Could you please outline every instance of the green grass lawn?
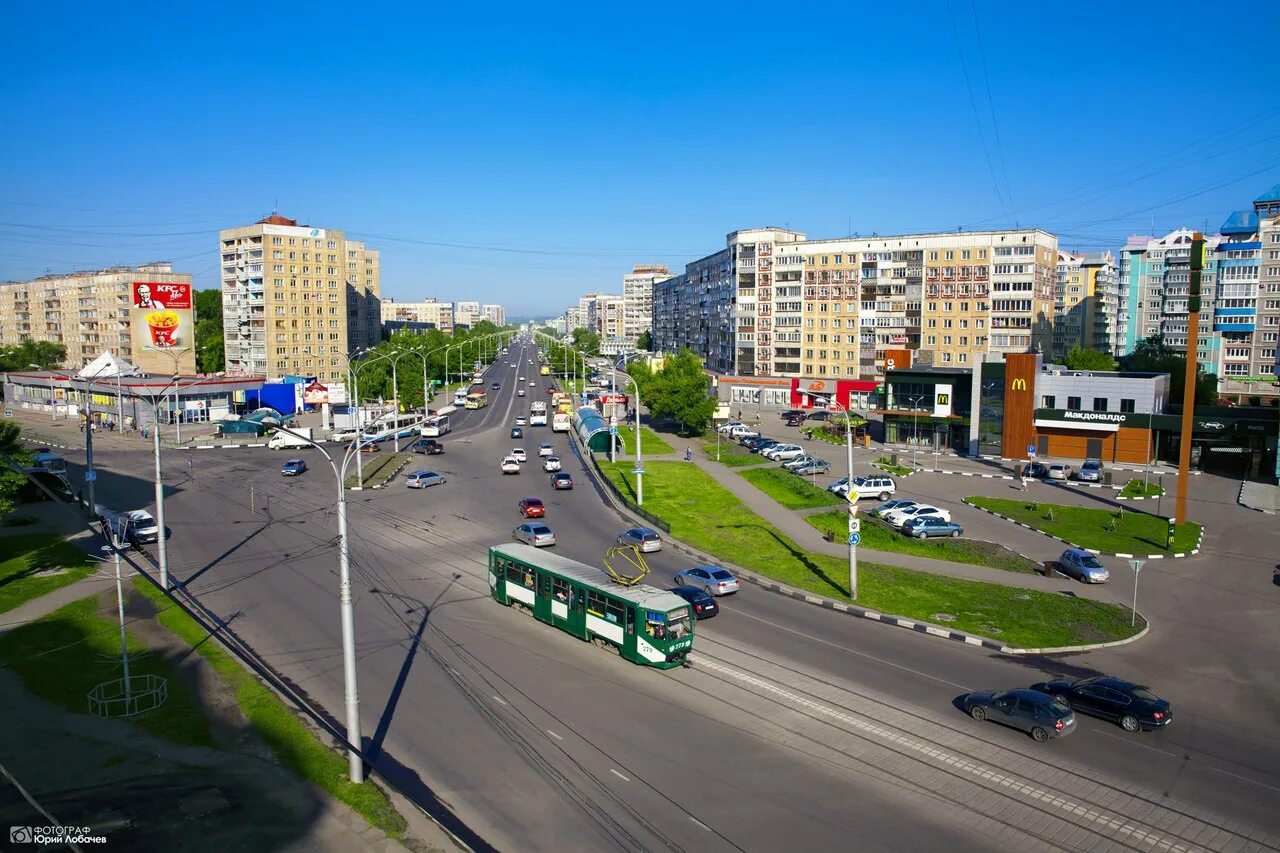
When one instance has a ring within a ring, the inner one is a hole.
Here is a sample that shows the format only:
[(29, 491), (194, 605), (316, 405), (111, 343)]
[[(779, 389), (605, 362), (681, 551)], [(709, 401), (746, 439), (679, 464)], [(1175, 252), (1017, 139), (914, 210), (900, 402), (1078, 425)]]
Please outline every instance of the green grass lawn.
[(1135, 479), (1130, 481), (1118, 492), (1119, 496), (1130, 498), (1147, 497), (1157, 497), (1163, 494), (1163, 488), (1154, 482), (1149, 482), (1145, 483), (1140, 479)]
[(371, 782), (356, 784), (347, 781), (347, 757), (320, 741), (290, 707), (283, 702), (216, 642), (211, 640), (201, 626), (180, 610), (170, 604), (166, 596), (145, 579), (135, 579), (135, 587), (157, 605), (159, 623), (194, 647), (210, 664), (232, 689), (239, 705), (257, 732), (270, 747), (283, 765), (302, 778), (308, 780), (363, 815), (370, 823), (398, 839), (408, 827), (403, 817), (396, 811), (381, 788)]
[[(671, 454), (676, 452), (674, 447), (661, 438), (648, 427), (641, 426), (641, 451), (644, 456)], [(618, 435), (629, 454), (633, 454), (635, 445), (635, 431), (633, 426), (626, 426), (618, 425)]]
[[(908, 537), (897, 532), (886, 523), (864, 516), (861, 525), (861, 546), (874, 551), (893, 552), (994, 568), (1013, 572), (1034, 573), (1040, 568), (1036, 563), (997, 544), (961, 538), (934, 538), (922, 540)], [(821, 532), (835, 531), (841, 539), (847, 529), (847, 511), (841, 510), (807, 516), (806, 521)]]
[(96, 565), (85, 552), (52, 534), (24, 534), (0, 536), (0, 612), (8, 611), (19, 605), (77, 581), (91, 573)]
[[(1142, 628), (1130, 629), (1127, 609), (1079, 598), (929, 574), (860, 561), (858, 604), (887, 613), (937, 622), (939, 612), (955, 617), (948, 625), (1022, 647), (1048, 647), (1107, 641), (1129, 636)], [(657, 462), (647, 466), (645, 509), (670, 523), (672, 536), (722, 559), (794, 587), (839, 600), (848, 600), (848, 567), (844, 559), (811, 553), (745, 507), (739, 500), (697, 467), (679, 462)], [(599, 466), (624, 495), (634, 496), (634, 479), (628, 462)]]
[(365, 454), (362, 463), (363, 483), (360, 482), (361, 469), (357, 469), (355, 460), (349, 464), (345, 484), (348, 489), (360, 485), (367, 487), (380, 484), (404, 459), (412, 457), (414, 454), (407, 452), (395, 453), (385, 449), (380, 452), (371, 454)]
[[(719, 462), (732, 467), (761, 464), (769, 460), (762, 459), (758, 454), (754, 454), (722, 435), (719, 442)], [(703, 448), (711, 460), (716, 460), (717, 454), (717, 442), (713, 433), (708, 441), (704, 442)]]
[[(96, 596), (77, 600), (39, 619), (0, 636), (0, 663), (19, 676), (28, 690), (43, 699), (77, 713), (88, 713), (87, 694), (99, 683), (122, 677), (118, 620), (100, 614)], [(215, 747), (207, 720), (172, 664), (155, 654), (143, 655), (144, 647), (129, 634), (130, 670), (132, 676), (152, 674), (168, 678), (168, 699), (160, 708), (124, 719), (155, 735), (178, 744)]]
[[(964, 500), (977, 506), (991, 510), (1067, 540), (1079, 546), (1114, 553), (1186, 552), (1195, 548), (1200, 536), (1201, 525), (1189, 521), (1177, 527), (1171, 549), (1164, 548), (1168, 525), (1166, 518), (1125, 510), (1115, 530), (1107, 530), (1116, 515), (1116, 511), (1043, 503), (1034, 504), (1030, 501), (970, 496)], [(1052, 521), (1045, 516), (1051, 511), (1053, 515)]]
[(899, 465), (894, 465), (890, 457), (884, 456), (878, 458), (873, 464), (878, 467), (887, 472), (897, 476), (906, 476), (914, 472), (915, 469)]
[(845, 500), (819, 487), (815, 487), (807, 480), (786, 470), (771, 467), (740, 471), (742, 477), (789, 509), (802, 509), (846, 504)]

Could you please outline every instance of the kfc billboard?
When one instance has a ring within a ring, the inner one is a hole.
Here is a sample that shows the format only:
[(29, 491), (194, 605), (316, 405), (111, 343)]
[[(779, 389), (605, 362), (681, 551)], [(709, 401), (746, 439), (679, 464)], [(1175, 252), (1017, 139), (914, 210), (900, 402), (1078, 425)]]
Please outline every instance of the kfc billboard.
[(174, 351), (191, 350), (194, 346), (194, 323), (191, 284), (182, 283), (133, 282), (131, 286), (131, 332), (134, 352)]

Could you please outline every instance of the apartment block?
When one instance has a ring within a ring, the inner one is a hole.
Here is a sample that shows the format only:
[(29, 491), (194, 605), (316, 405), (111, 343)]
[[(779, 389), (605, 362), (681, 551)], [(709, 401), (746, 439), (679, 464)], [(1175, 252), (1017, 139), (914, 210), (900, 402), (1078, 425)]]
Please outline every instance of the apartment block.
[(494, 304), (486, 304), (482, 306), (481, 312), (483, 319), (498, 326), (502, 326), (506, 325), (505, 316), (505, 310), (502, 305)]
[(630, 341), (632, 349), (643, 332), (652, 331), (653, 317), (653, 291), (655, 283), (672, 277), (667, 265), (636, 265), (630, 273), (623, 276), (624, 322), (623, 336)]
[(460, 301), (455, 303), (454, 312), (454, 326), (469, 328), (484, 318), (481, 309), (481, 304), (477, 301)]
[[(960, 366), (974, 363), (977, 353), (1019, 352), (1052, 346), (1051, 322), (1058, 246), (1056, 237), (1038, 229), (808, 240), (803, 233), (782, 229), (758, 229), (730, 233), (727, 249), (691, 263), (683, 274), (654, 286), (654, 344), (668, 350), (687, 345), (706, 358), (709, 369), (741, 375), (865, 378), (883, 376), (885, 350), (912, 349), (919, 363)], [(724, 322), (723, 315), (732, 315), (733, 325)]]
[(381, 319), (384, 324), (390, 323), (403, 324), (410, 328), (438, 329), (447, 334), (452, 334), (453, 329), (454, 307), (453, 302), (440, 302), (433, 298), (420, 301), (399, 301), (385, 297), (381, 302)]
[[(1121, 258), (1120, 280), (1128, 307), (1129, 322), (1126, 328), (1124, 354), (1131, 352), (1138, 341), (1156, 335), (1163, 335), (1167, 346), (1184, 352), (1187, 348), (1190, 250), (1194, 232), (1184, 227), (1161, 237), (1130, 237)], [(1205, 239), (1205, 255), (1202, 276), (1202, 296), (1199, 340), (1196, 345), (1198, 362), (1209, 372), (1220, 373), (1222, 335), (1214, 329), (1214, 310), (1218, 295), (1218, 248), (1221, 238), (1207, 235)]]
[(1113, 355), (1118, 355), (1124, 336), (1120, 323), (1119, 278), (1118, 268), (1111, 253), (1077, 254), (1059, 250), (1053, 314), (1053, 357), (1060, 359), (1075, 346)]
[(149, 373), (171, 374), (175, 371), (187, 375), (195, 374), (195, 360), (192, 342), (171, 351), (135, 350), (131, 333), (132, 303), (132, 284), (138, 282), (192, 285), (191, 273), (174, 273), (170, 262), (156, 262), (132, 268), (124, 266), (93, 271), (40, 277), (27, 282), (8, 282), (0, 284), (0, 345), (15, 345), (25, 340), (54, 342), (65, 346), (67, 354), (63, 367), (82, 368), (105, 351)]
[(344, 232), (298, 225), (297, 221), (273, 214), (252, 225), (222, 230), (220, 237), (226, 366), (229, 373), (278, 379), (286, 375), (316, 376), (320, 381), (341, 379), (345, 374), (345, 358), (350, 351), (374, 345), (381, 339), (380, 254), (361, 242), (346, 239)]
[(625, 299), (624, 295), (608, 294), (598, 294), (593, 302), (594, 308), (594, 326), (591, 330), (599, 335), (601, 352), (605, 355), (619, 355), (632, 349), (635, 341), (629, 341), (625, 335)]

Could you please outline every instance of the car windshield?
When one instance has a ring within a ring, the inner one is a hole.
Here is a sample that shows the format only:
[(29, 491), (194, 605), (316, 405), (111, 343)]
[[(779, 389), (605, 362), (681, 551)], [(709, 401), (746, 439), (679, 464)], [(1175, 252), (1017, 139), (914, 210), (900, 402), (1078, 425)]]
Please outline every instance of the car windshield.
[(1086, 568), (1095, 569), (1101, 569), (1106, 568), (1091, 554), (1084, 554), (1079, 559), (1081, 565)]
[(690, 627), (688, 607), (670, 611), (666, 614), (667, 620), (667, 632), (669, 638), (677, 640), (689, 635), (690, 631)]
[(541, 506), (542, 504), (541, 500), (534, 498), (529, 498), (524, 501), (527, 506)]
[(712, 572), (712, 577), (717, 580), (729, 580), (733, 578), (733, 575), (727, 571), (722, 569), (718, 569)]
[(1086, 461), (1082, 467), (1087, 470), (1096, 470), (1100, 468), (1101, 464), (1095, 461)]

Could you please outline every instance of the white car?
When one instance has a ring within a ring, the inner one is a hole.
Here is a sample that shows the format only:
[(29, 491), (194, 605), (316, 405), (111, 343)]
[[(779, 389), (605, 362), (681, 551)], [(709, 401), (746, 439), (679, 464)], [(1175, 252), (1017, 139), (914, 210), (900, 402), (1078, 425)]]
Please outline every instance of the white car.
[(730, 433), (731, 430), (736, 427), (742, 427), (746, 428), (746, 425), (739, 421), (732, 421), (718, 427), (717, 430), (719, 433), (726, 434)]
[(513, 456), (507, 456), (501, 461), (500, 468), (502, 474), (520, 474), (521, 461)]
[(546, 457), (553, 456), (555, 451), (552, 444), (543, 442), (539, 445), (538, 454), (541, 457)]
[(526, 425), (526, 418), (523, 416), (517, 416), (515, 419), (515, 425), (522, 427)]
[(754, 435), (759, 434), (754, 432), (745, 424), (738, 423), (729, 426), (724, 430), (725, 434), (734, 439), (746, 434)]
[[(855, 477), (852, 483), (852, 492), (858, 499), (867, 498), (873, 498), (885, 501), (896, 492), (896, 485), (894, 480), (887, 476), (874, 476), (870, 477)], [(846, 483), (837, 494), (847, 497), (851, 489)]]
[(527, 461), (527, 456), (526, 451), (522, 448), (515, 448), (511, 450), (509, 455), (521, 462)]
[(521, 376), (519, 376), (517, 381), (521, 383), (525, 382), (525, 377)]
[(549, 473), (562, 471), (562, 465), (560, 459), (554, 456), (549, 456), (545, 458), (543, 463), (544, 471)]
[(925, 504), (917, 504), (913, 506), (895, 510), (883, 516), (887, 523), (896, 528), (900, 528), (910, 519), (925, 516), (932, 516), (939, 517), (946, 521), (951, 521), (950, 511), (931, 505)]
[(330, 436), (330, 440), (336, 442), (347, 442), (354, 441), (360, 434), (359, 429), (343, 429), (333, 431)]
[(780, 444), (771, 447), (761, 453), (761, 455), (768, 459), (776, 461), (786, 461), (792, 459), (805, 453), (804, 448), (799, 445), (791, 444)]
[(533, 380), (529, 380), (528, 383), (527, 383), (529, 387), (535, 387), (537, 383)]
[(517, 391), (517, 395), (518, 397), (522, 397), (526, 396), (526, 391), (522, 388)]

